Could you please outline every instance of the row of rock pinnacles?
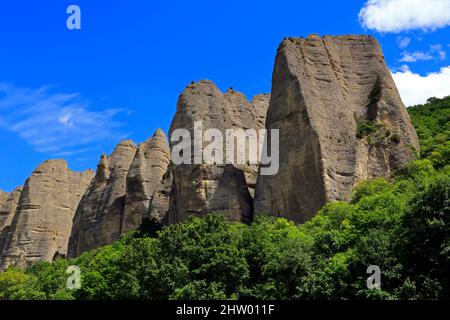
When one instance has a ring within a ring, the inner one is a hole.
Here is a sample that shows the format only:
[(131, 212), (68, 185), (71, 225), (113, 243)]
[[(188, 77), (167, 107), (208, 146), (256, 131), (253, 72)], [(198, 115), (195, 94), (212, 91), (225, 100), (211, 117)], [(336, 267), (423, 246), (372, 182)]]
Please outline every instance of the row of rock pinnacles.
[[(337, 200), (348, 200), (352, 189), (359, 181), (369, 178), (389, 175), (415, 157), (415, 151), (419, 149), (418, 139), (386, 64), (378, 42), (370, 36), (352, 36), (326, 37), (310, 36), (306, 38), (286, 38), (278, 48), (272, 80), (272, 94), (256, 95), (250, 103), (243, 94), (230, 90), (223, 94), (210, 80), (189, 84), (180, 96), (168, 136), (177, 128), (193, 129), (194, 121), (202, 121), (203, 129), (214, 128), (225, 130), (230, 128), (279, 129), (279, 169), (276, 175), (258, 175), (258, 165), (240, 165), (172, 164), (167, 136), (159, 128), (150, 139), (138, 146), (130, 141), (122, 141), (109, 156), (102, 154), (96, 173), (89, 171), (79, 173), (70, 171), (64, 160), (50, 160), (39, 166), (25, 184), (10, 194), (0, 193), (0, 269), (13, 265), (25, 266), (39, 260), (51, 261), (59, 256), (75, 257), (88, 250), (112, 243), (125, 233), (139, 228), (144, 221), (152, 221), (165, 225), (184, 221), (189, 216), (201, 216), (211, 212), (223, 213), (230, 220), (251, 222), (255, 214), (264, 213), (288, 218), (298, 223), (303, 223), (315, 215), (326, 202)], [(360, 125), (369, 122), (377, 129), (369, 133), (359, 132)]]

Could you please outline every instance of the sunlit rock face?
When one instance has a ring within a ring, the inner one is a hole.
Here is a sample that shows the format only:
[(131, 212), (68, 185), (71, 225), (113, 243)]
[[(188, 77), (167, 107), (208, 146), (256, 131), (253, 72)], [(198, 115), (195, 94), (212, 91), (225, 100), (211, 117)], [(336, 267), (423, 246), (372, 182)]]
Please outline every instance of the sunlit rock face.
[(73, 172), (67, 168), (67, 163), (63, 160), (49, 160), (37, 167), (25, 184), (23, 190), (19, 189), (15, 190), (8, 201), (3, 207), (1, 214), (4, 226), (1, 236), (1, 244), (3, 248), (0, 263), (0, 270), (12, 265), (23, 267), (40, 260), (52, 261), (57, 256), (65, 257), (75, 211), (81, 198), (90, 184), (94, 173), (90, 170), (83, 172)]
[(282, 216), (301, 223), (313, 217), (327, 201), (348, 200), (352, 189), (359, 181), (373, 177), (386, 177), (415, 157), (415, 150), (419, 149), (418, 139), (385, 61), (378, 42), (371, 36), (353, 36), (325, 37), (311, 36), (305, 39), (299, 38), (285, 39), (279, 47), (273, 73), (271, 98), (267, 116), (266, 129), (280, 129), (280, 167), (277, 175), (258, 176), (255, 200), (255, 212)]
[[(230, 220), (247, 222), (252, 220), (253, 214), (253, 195), (257, 176), (258, 164), (195, 164), (193, 160), (191, 164), (175, 164), (172, 168), (173, 187), (170, 200), (169, 223), (183, 221), (189, 216), (200, 216), (212, 212), (222, 213)], [(186, 129), (191, 133), (193, 149), (195, 141), (194, 122), (201, 122), (203, 132), (209, 129), (218, 129), (225, 138), (227, 129), (263, 129), (265, 121), (265, 117), (270, 95), (261, 95), (254, 98), (252, 103), (248, 101), (244, 95), (231, 89), (224, 94), (210, 81), (205, 80), (190, 84), (180, 95), (177, 106), (177, 111), (172, 122), (169, 137), (177, 129)], [(223, 152), (225, 158), (226, 151), (224, 147)], [(203, 143), (203, 149), (207, 144)]]

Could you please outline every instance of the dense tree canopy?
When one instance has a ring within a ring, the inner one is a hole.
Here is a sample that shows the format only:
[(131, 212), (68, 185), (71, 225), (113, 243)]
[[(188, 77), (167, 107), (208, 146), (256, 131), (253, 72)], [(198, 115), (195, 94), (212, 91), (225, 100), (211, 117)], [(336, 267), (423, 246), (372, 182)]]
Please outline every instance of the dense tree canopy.
[[(450, 98), (429, 100), (427, 104), (409, 109), (422, 144), (422, 159), (412, 162), (388, 181), (380, 178), (362, 182), (355, 188), (351, 201), (329, 203), (309, 222), (299, 226), (284, 219), (258, 215), (251, 225), (228, 222), (221, 215), (211, 214), (203, 218), (191, 218), (185, 223), (172, 225), (155, 232), (153, 225), (150, 232), (143, 230), (128, 234), (112, 245), (90, 251), (73, 260), (58, 259), (52, 263), (39, 262), (22, 271), (13, 267), (0, 274), (0, 299), (272, 299), (449, 299), (450, 249), (450, 191), (449, 134)], [(69, 290), (66, 286), (67, 277), (66, 270), (69, 265), (78, 265), (81, 271), (81, 289)], [(371, 264), (381, 268), (381, 289), (368, 289), (366, 282), (368, 276), (367, 269)]]

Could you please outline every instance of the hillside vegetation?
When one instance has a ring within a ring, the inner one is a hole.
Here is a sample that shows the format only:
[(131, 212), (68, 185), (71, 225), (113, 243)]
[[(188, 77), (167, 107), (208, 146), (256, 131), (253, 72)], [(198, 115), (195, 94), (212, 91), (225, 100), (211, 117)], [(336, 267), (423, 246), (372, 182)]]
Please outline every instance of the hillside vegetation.
[[(284, 219), (260, 216), (250, 225), (228, 222), (220, 215), (211, 214), (203, 218), (191, 218), (186, 223), (172, 225), (156, 231), (153, 225), (127, 235), (112, 245), (87, 252), (73, 260), (58, 259), (53, 263), (39, 262), (24, 270), (12, 268), (0, 274), (0, 299), (277, 299), (449, 299), (450, 251), (450, 121), (450, 97), (442, 99), (430, 98), (427, 104), (408, 108), (421, 142), (421, 159), (410, 163), (405, 169), (395, 174), (389, 181), (382, 179), (364, 181), (356, 187), (350, 203), (336, 202), (327, 204), (314, 219), (300, 226)], [(66, 289), (66, 268), (76, 264), (81, 270), (82, 286), (77, 290)], [(365, 282), (369, 276), (366, 271), (371, 264), (381, 268), (381, 289), (369, 290)]]

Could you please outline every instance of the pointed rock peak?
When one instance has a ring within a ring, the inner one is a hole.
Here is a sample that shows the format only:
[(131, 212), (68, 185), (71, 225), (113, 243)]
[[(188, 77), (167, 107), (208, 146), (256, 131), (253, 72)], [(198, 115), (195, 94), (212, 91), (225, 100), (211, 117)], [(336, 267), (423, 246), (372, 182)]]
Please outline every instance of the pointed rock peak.
[(109, 158), (104, 152), (101, 156), (97, 166), (96, 175), (96, 181), (98, 182), (102, 182), (107, 180), (109, 176), (109, 170), (110, 172), (109, 165)]
[(166, 139), (166, 136), (163, 130), (159, 128), (157, 128), (154, 133), (153, 136), (153, 138), (160, 137)]
[(99, 163), (99, 164), (101, 163), (105, 163), (107, 162), (109, 157), (108, 156), (107, 154), (103, 153), (102, 154), (100, 158)]
[(168, 143), (168, 141), (167, 137), (165, 133), (162, 129), (158, 128), (154, 133), (152, 139), (156, 142), (161, 141), (165, 143)]

